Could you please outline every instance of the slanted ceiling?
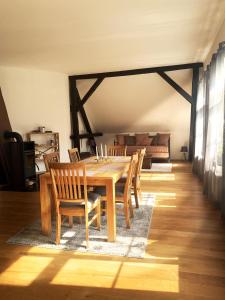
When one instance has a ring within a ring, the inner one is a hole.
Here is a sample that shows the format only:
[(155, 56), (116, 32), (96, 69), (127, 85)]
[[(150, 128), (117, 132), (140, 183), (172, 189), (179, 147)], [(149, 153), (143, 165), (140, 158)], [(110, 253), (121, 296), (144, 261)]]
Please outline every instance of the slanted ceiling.
[(207, 54), (224, 19), (225, 0), (112, 0), (55, 0), (31, 0), (27, 1), (17, 0), (0, 0), (0, 65), (9, 65), (21, 67), (51, 70), (68, 74), (77, 74), (167, 65), (203, 61)]

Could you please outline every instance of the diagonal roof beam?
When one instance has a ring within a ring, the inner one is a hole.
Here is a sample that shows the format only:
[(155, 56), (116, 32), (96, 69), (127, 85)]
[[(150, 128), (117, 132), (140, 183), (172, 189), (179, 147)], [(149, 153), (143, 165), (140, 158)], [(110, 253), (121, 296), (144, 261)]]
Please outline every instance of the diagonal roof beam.
[(192, 104), (192, 96), (189, 94), (179, 85), (170, 77), (165, 73), (163, 72), (158, 72), (159, 75), (170, 85), (182, 96), (190, 103)]
[(80, 104), (83, 106), (95, 91), (102, 82), (104, 79), (104, 77), (99, 77), (101, 78), (98, 78), (88, 91), (82, 99)]

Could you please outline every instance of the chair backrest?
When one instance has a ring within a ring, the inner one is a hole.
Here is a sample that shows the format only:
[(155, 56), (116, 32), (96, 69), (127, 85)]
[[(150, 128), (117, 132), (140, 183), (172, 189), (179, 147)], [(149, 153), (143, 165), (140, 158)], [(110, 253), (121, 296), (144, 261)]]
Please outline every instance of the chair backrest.
[(130, 163), (127, 176), (126, 179), (125, 187), (124, 192), (124, 201), (127, 200), (131, 191), (132, 185), (132, 180), (135, 173), (135, 169), (138, 161), (138, 154), (136, 153), (131, 156), (131, 158)]
[(50, 166), (50, 171), (53, 187), (54, 197), (56, 204), (56, 208), (60, 201), (69, 202), (74, 202), (83, 203), (87, 206), (87, 189), (86, 172), (86, 168), (84, 163), (81, 162), (77, 163), (50, 163), (49, 168)]
[(70, 160), (70, 162), (79, 162), (80, 160), (80, 156), (78, 148), (71, 148), (73, 149), (68, 149), (69, 156)]
[(138, 149), (137, 154), (138, 152), (138, 159), (137, 166), (135, 174), (135, 176), (140, 176), (143, 163), (144, 157), (146, 152), (146, 148), (142, 148), (144, 149)]
[(126, 156), (126, 154), (127, 146), (117, 145), (110, 145), (109, 147), (108, 145), (107, 151), (107, 155), (110, 156)]
[(60, 161), (59, 152), (54, 152), (50, 153), (43, 155), (44, 162), (46, 170), (47, 171), (49, 171), (49, 163), (54, 162), (58, 162)]

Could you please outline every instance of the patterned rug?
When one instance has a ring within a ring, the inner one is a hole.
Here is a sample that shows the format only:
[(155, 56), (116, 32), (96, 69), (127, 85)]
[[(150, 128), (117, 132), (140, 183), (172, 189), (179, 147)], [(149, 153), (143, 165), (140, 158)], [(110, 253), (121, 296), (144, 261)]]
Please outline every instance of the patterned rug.
[(116, 242), (107, 242), (107, 229), (106, 218), (104, 215), (101, 220), (101, 230), (99, 231), (93, 227), (89, 227), (89, 248), (86, 248), (85, 231), (84, 224), (74, 224), (73, 228), (71, 228), (66, 224), (62, 225), (62, 229), (60, 245), (54, 245), (55, 235), (55, 224), (52, 225), (53, 230), (52, 237), (50, 238), (41, 234), (40, 220), (31, 225), (23, 229), (14, 236), (9, 239), (6, 243), (13, 244), (27, 245), (60, 250), (68, 250), (76, 252), (100, 254), (119, 256), (123, 256), (139, 258), (143, 258), (145, 253), (145, 248), (147, 244), (148, 231), (149, 231), (154, 203), (154, 196), (149, 193), (142, 193), (143, 200), (139, 209), (134, 209), (134, 217), (131, 222), (131, 228), (127, 229), (125, 225), (125, 219), (123, 214), (119, 212), (117, 214), (117, 235)]

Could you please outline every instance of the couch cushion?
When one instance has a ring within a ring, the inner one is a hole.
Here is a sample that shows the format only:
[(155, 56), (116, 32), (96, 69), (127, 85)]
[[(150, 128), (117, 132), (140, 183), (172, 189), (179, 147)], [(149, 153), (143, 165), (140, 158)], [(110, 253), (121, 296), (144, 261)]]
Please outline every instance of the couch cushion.
[(152, 140), (150, 145), (157, 145), (158, 143), (158, 135), (154, 135), (156, 136), (150, 136), (150, 137)]
[(127, 152), (126, 153), (128, 156), (134, 154), (136, 152), (137, 152), (138, 149), (142, 149), (146, 147), (142, 146), (138, 146), (134, 145), (136, 146), (128, 146), (127, 148)]
[(148, 133), (144, 133), (142, 134), (135, 134), (136, 138), (136, 145), (139, 146), (137, 145), (143, 146), (147, 146), (151, 144), (151, 140), (149, 139), (149, 135)]
[(130, 146), (135, 146), (136, 144), (136, 137), (134, 136), (124, 136), (125, 144), (125, 145)]
[(168, 152), (166, 153), (152, 153), (151, 158), (154, 159), (154, 158), (161, 159), (168, 159), (169, 157), (169, 153)]
[(146, 148), (146, 154), (157, 153), (168, 153), (168, 147), (166, 146), (150, 146)]
[(118, 134), (120, 135), (116, 135), (116, 140), (118, 145), (125, 145), (125, 136), (129, 136), (125, 134)]
[(157, 134), (158, 138), (157, 139), (157, 144), (159, 145), (163, 145), (168, 146), (169, 138), (170, 138), (170, 134)]

